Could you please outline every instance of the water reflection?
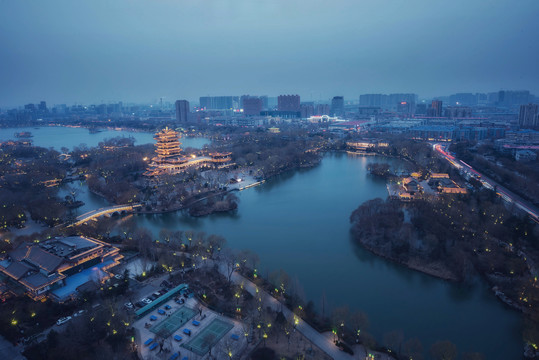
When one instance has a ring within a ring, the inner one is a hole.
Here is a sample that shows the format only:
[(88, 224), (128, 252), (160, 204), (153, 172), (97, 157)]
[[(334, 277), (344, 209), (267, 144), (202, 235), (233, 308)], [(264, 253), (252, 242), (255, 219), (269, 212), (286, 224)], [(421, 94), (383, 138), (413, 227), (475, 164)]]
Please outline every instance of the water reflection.
[(448, 339), (456, 343), (461, 351), (481, 351), (488, 358), (518, 358), (520, 354), (520, 332), (514, 330), (520, 323), (518, 314), (503, 306), (482, 283), (463, 286), (440, 280), (385, 260), (356, 245), (351, 239), (349, 216), (364, 201), (378, 197), (385, 197), (387, 193), (384, 181), (368, 176), (365, 166), (371, 162), (387, 162), (398, 165), (398, 160), (381, 158), (352, 158), (342, 154), (330, 154), (323, 159), (321, 166), (279, 176), (258, 187), (239, 192), (240, 204), (236, 214), (218, 214), (200, 218), (192, 218), (182, 213), (136, 216), (138, 225), (149, 228), (156, 237), (162, 228), (173, 230), (194, 230), (224, 236), (231, 248), (252, 250), (260, 256), (262, 276), (282, 267), (293, 278), (298, 278), (307, 298), (318, 304), (325, 293), (327, 303), (333, 307), (347, 305), (352, 309), (366, 311), (371, 321), (371, 332), (380, 339), (389, 331), (402, 328), (407, 338), (419, 337), (426, 348), (439, 339)]

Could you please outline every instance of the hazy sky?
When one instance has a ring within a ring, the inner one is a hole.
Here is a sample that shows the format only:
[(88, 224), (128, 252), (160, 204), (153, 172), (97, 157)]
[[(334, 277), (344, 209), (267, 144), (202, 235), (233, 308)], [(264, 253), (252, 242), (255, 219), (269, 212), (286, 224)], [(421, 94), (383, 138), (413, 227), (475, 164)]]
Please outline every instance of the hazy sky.
[(503, 89), (527, 89), (539, 96), (539, 0), (190, 0), (0, 0), (0, 107), (45, 100), (50, 104), (92, 103), (101, 101), (148, 102), (163, 97), (166, 102), (182, 98), (193, 100), (206, 95), (271, 95), (299, 93), (304, 101), (330, 98), (336, 94), (355, 99), (362, 93), (415, 92), (424, 97), (463, 92), (485, 92)]

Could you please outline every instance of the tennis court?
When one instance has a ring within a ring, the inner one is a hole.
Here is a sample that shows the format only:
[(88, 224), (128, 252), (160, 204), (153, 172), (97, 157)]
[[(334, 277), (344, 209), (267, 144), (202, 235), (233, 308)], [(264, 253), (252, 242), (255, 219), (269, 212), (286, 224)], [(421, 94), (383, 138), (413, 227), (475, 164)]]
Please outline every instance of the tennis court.
[(196, 311), (192, 309), (185, 306), (182, 306), (168, 317), (158, 324), (152, 328), (150, 331), (164, 338), (167, 338), (178, 329), (195, 316)]
[(233, 328), (233, 325), (219, 319), (215, 319), (201, 331), (191, 340), (185, 344), (181, 346), (201, 356), (207, 353), (211, 347), (217, 343), (228, 331)]

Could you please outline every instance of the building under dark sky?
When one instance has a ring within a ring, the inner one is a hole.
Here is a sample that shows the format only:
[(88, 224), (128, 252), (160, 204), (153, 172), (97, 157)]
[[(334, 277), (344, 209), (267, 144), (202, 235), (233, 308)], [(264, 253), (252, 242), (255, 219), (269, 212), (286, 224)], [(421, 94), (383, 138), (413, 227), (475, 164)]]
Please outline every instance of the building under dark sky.
[(175, 102), (176, 116), (176, 121), (180, 122), (181, 123), (185, 123), (189, 121), (189, 117), (190, 111), (189, 102), (186, 100), (178, 100)]
[(524, 105), (520, 105), (519, 118), (519, 123), (520, 127), (525, 128), (530, 128), (539, 129), (539, 113), (537, 104), (528, 104)]
[(344, 97), (342, 96), (336, 96), (332, 98), (330, 114), (333, 116), (343, 116), (344, 114)]
[(300, 96), (298, 95), (282, 95), (278, 96), (278, 111), (291, 111), (295, 112), (300, 111)]

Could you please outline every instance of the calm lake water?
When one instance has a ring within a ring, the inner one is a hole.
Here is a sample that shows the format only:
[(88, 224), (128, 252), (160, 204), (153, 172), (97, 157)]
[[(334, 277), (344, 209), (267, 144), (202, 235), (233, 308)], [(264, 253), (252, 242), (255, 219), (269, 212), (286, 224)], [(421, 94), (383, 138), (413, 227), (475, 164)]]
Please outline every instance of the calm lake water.
[[(119, 137), (127, 137), (132, 136), (135, 140), (135, 145), (141, 145), (156, 142), (153, 138), (154, 133), (110, 130), (104, 130), (98, 133), (90, 134), (88, 129), (84, 128), (62, 127), (41, 127), (37, 128), (31, 127), (26, 127), (22, 128), (4, 128), (0, 129), (0, 141), (10, 140), (17, 140), (14, 134), (21, 132), (30, 132), (33, 136), (31, 139), (34, 145), (47, 148), (51, 147), (58, 151), (63, 147), (65, 147), (71, 150), (76, 146), (81, 144), (85, 144), (89, 147), (95, 147), (102, 141), (108, 138)], [(180, 139), (183, 148), (190, 147), (201, 148), (210, 141), (205, 138), (196, 138), (190, 137)]]
[[(367, 175), (366, 165), (370, 162), (388, 162), (398, 166), (396, 160), (373, 157), (354, 157), (343, 154), (328, 154), (316, 168), (293, 172), (270, 180), (260, 186), (237, 193), (240, 199), (239, 208), (235, 214), (220, 214), (194, 219), (179, 213), (137, 216), (139, 225), (149, 228), (156, 236), (161, 229), (201, 231), (223, 235), (231, 248), (252, 250), (260, 256), (263, 275), (280, 268), (300, 281), (307, 299), (313, 300), (319, 308), (324, 294), (330, 307), (349, 306), (351, 310), (360, 310), (368, 314), (371, 324), (369, 331), (381, 341), (384, 333), (394, 330), (402, 330), (406, 338), (418, 337), (427, 351), (431, 344), (439, 340), (450, 340), (458, 346), (459, 352), (480, 351), (489, 359), (521, 359), (522, 349), (520, 333), (521, 319), (520, 314), (504, 306), (482, 282), (467, 287), (446, 282), (386, 261), (358, 247), (351, 241), (349, 217), (352, 211), (365, 201), (378, 197), (385, 198), (387, 194), (385, 182)], [(24, 131), (33, 131), (35, 144), (43, 146), (73, 147), (80, 141), (92, 146), (107, 137), (120, 135), (125, 132), (107, 132), (90, 135), (86, 129), (57, 128), (41, 128), (50, 142), (37, 136), (39, 131), (32, 128)], [(86, 202), (80, 213), (107, 205), (106, 201), (86, 191), (85, 183), (73, 183), (81, 192), (78, 198)], [(153, 142), (151, 134), (133, 133), (138, 143)], [(81, 135), (76, 141), (65, 135), (72, 131)], [(0, 139), (4, 139), (5, 129), (0, 129)], [(49, 136), (48, 131), (57, 135)], [(8, 129), (11, 134), (16, 130)]]

